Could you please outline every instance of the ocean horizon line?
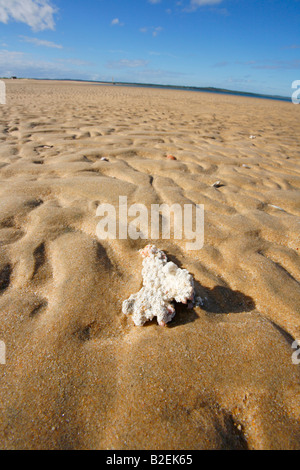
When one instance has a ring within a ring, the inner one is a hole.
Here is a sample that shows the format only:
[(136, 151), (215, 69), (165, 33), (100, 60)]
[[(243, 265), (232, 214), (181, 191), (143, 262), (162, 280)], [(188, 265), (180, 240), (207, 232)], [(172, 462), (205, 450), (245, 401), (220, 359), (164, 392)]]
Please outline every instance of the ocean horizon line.
[[(113, 86), (127, 86), (147, 88), (169, 89), (173, 90), (192, 91), (197, 92), (212, 93), (248, 97), (253, 98), (274, 100), (278, 101), (291, 102), (291, 98), (289, 97), (278, 95), (272, 95), (261, 93), (250, 92), (214, 87), (202, 87), (183, 85), (176, 85), (168, 84), (168, 85), (153, 83), (125, 82), (119, 81), (92, 80), (67, 78), (47, 78), (25, 77), (11, 77), (11, 78), (31, 80), (63, 81), (103, 84)], [(0, 79), (10, 79), (10, 77), (0, 77)]]

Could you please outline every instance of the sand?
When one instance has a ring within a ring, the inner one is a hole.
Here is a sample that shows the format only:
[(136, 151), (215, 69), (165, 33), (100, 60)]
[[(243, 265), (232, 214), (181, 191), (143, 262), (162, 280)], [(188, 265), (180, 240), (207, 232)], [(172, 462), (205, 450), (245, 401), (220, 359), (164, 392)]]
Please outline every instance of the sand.
[[(300, 337), (300, 292), (299, 237), (300, 167), (299, 163), (300, 133), (299, 108), (291, 103), (240, 97), (179, 91), (97, 85), (85, 83), (18, 80), (7, 82), (7, 105), (0, 106), (0, 339), (6, 343), (6, 365), (0, 365), (0, 445), (2, 449), (300, 449), (300, 368), (292, 360), (292, 343)], [(187, 251), (184, 240), (157, 240), (156, 245), (165, 251), (170, 259), (193, 274), (198, 294), (205, 299), (204, 304), (191, 310), (178, 305), (175, 319), (164, 329), (154, 321), (143, 327), (135, 327), (130, 317), (121, 314), (122, 301), (140, 289), (142, 261), (137, 251), (152, 240), (98, 240), (96, 209), (102, 203), (118, 204), (119, 195), (128, 196), (128, 203), (205, 204), (205, 240), (202, 250)], [(167, 154), (175, 156), (177, 160), (167, 160)], [(219, 187), (211, 186), (218, 181), (223, 184)]]

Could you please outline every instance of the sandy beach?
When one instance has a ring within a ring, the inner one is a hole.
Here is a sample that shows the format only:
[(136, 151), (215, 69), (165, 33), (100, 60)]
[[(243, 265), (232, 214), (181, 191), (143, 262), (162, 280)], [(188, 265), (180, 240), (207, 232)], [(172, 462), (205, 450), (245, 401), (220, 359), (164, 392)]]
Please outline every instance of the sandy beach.
[[(300, 367), (292, 361), (294, 340), (300, 340), (300, 265), (299, 261), (300, 205), (300, 132), (299, 107), (287, 102), (194, 92), (100, 85), (89, 83), (22, 80), (7, 80), (7, 105), (0, 105), (0, 337), (6, 347), (6, 364), (0, 365), (0, 449), (181, 449), (300, 449)], [(140, 249), (153, 240), (99, 240), (96, 234), (98, 205), (106, 203), (118, 206), (119, 196), (126, 196), (129, 204), (203, 204), (205, 213), (205, 236), (202, 250), (188, 251), (185, 240), (156, 240), (155, 244), (173, 261), (193, 274), (198, 295), (204, 299), (203, 305), (190, 309), (178, 304), (175, 319), (165, 327), (160, 327), (155, 320), (137, 328), (131, 318), (122, 313), (122, 302), (140, 289), (142, 281)]]

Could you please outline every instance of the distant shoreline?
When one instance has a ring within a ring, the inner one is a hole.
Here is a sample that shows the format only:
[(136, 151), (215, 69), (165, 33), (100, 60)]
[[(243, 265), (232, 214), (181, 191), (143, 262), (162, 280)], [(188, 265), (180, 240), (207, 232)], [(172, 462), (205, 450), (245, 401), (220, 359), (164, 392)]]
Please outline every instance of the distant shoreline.
[(126, 86), (145, 87), (152, 88), (167, 89), (189, 91), (200, 92), (221, 94), (230, 95), (249, 97), (273, 100), (290, 102), (291, 98), (281, 96), (273, 95), (275, 96), (270, 95), (258, 94), (250, 92), (244, 92), (232, 90), (216, 88), (212, 87), (204, 87), (182, 86), (170, 85), (148, 84), (131, 83), (119, 82), (115, 82), (114, 85), (117, 86)]
[[(20, 79), (30, 80), (51, 81), (66, 81), (75, 82), (90, 83), (114, 86), (126, 86), (146, 88), (151, 88), (166, 89), (188, 91), (211, 93), (246, 97), (262, 99), (274, 100), (278, 101), (291, 102), (291, 98), (278, 95), (267, 95), (258, 93), (248, 92), (211, 87), (182, 86), (172, 85), (167, 85), (147, 83), (123, 82), (115, 82), (99, 81), (76, 79), (58, 79), (36, 78), (32, 78), (20, 77)], [(9, 79), (11, 78), (5, 77), (0, 77), (0, 79)]]

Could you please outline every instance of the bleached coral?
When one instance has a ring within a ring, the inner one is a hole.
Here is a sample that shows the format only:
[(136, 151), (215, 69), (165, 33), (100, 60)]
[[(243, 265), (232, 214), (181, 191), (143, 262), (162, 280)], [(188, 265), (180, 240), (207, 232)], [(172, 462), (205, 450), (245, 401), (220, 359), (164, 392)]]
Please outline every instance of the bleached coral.
[(122, 310), (124, 314), (131, 314), (135, 325), (140, 326), (156, 317), (159, 325), (164, 326), (174, 318), (175, 314), (175, 309), (172, 301), (174, 301), (186, 304), (194, 301), (194, 284), (192, 276), (186, 269), (181, 269), (174, 263), (170, 261), (168, 263), (165, 253), (157, 248), (153, 245), (147, 245), (140, 253), (143, 257), (143, 267), (142, 271), (143, 279), (143, 287), (138, 293), (131, 295), (128, 299), (123, 302)]

